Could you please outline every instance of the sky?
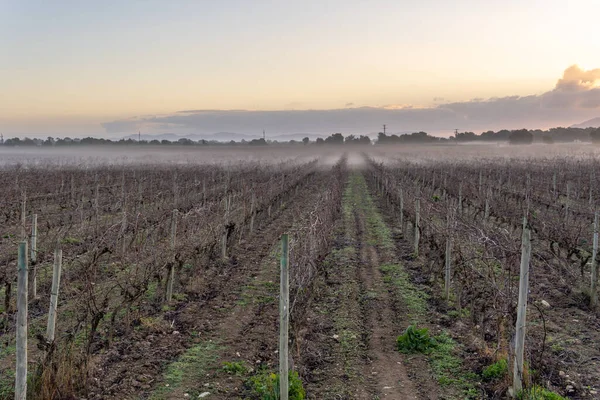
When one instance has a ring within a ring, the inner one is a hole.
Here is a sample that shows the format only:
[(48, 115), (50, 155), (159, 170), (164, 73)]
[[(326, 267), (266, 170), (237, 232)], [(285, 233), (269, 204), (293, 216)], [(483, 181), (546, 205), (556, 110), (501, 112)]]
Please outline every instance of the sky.
[(600, 115), (600, 42), (594, 32), (600, 8), (598, 0), (506, 0), (502, 1), (458, 0), (370, 0), (312, 0), (128, 1), (0, 0), (0, 132), (7, 136), (75, 136), (120, 137), (134, 133), (211, 133), (223, 131), (262, 135), (262, 129), (275, 133), (376, 133), (385, 122), (392, 133), (419, 130), (446, 133), (455, 129), (480, 131), (505, 128), (540, 128), (577, 123)]

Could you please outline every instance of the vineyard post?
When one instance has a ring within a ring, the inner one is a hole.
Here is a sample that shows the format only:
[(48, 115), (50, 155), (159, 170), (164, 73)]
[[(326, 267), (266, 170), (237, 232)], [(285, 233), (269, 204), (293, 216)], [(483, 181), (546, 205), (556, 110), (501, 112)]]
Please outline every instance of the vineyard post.
[(462, 213), (462, 203), (463, 205), (462, 198), (462, 182), (459, 183), (458, 201), (458, 211), (461, 215)]
[(174, 209), (172, 213), (170, 247), (173, 254), (173, 259), (169, 266), (168, 276), (167, 280), (166, 297), (166, 301), (167, 303), (171, 302), (173, 293), (173, 289), (175, 274), (175, 261), (174, 259), (175, 253), (177, 224), (178, 209)]
[(207, 203), (206, 202), (206, 178), (203, 178), (203, 204)]
[(445, 297), (447, 301), (449, 298), (450, 289), (451, 271), (451, 237), (450, 233), (451, 221), (451, 209), (449, 206), (447, 213), (447, 229), (446, 238), (445, 261), (445, 283), (444, 287), (445, 291)]
[(599, 213), (596, 211), (594, 216), (593, 237), (592, 267), (591, 276), (590, 302), (592, 307), (596, 307), (598, 302), (597, 286), (598, 278), (598, 264), (596, 258), (597, 258), (598, 248)]
[(399, 190), (400, 202), (400, 228), (402, 233), (404, 234), (404, 203), (403, 190), (401, 186)]
[(570, 194), (570, 182), (567, 182), (566, 200), (565, 203), (565, 223), (568, 219), (569, 208)]
[(28, 311), (28, 278), (27, 241), (23, 241), (19, 244), (18, 255), (18, 281), (17, 304), (18, 313), (17, 317), (16, 338), (16, 365), (15, 388), (15, 400), (25, 400), (27, 397), (27, 333), (28, 329), (27, 325)]
[(590, 173), (590, 177), (589, 194), (589, 206), (591, 207), (593, 203), (593, 173), (594, 172)]
[(228, 230), (230, 211), (230, 205), (231, 195), (230, 195), (225, 199), (226, 205), (225, 220), (223, 233), (222, 240), (222, 258), (225, 259), (227, 258), (227, 248)]
[(281, 238), (281, 248), (282, 250), (280, 266), (280, 326), (279, 349), (279, 372), (280, 394), (280, 400), (288, 400), (289, 383), (288, 382), (288, 346), (289, 312), (289, 241), (288, 234), (283, 234)]
[(489, 188), (488, 189), (486, 192), (485, 205), (484, 216), (484, 220), (486, 223), (489, 218), (490, 207), (489, 204), (490, 191)]
[(95, 187), (95, 193), (94, 206), (95, 222), (96, 228), (95, 226), (96, 232), (97, 233), (98, 232), (99, 214), (99, 184), (97, 183)]
[(55, 337), (55, 330), (57, 315), (57, 309), (62, 263), (62, 250), (58, 248), (54, 250), (54, 260), (52, 280), (51, 296), (48, 316), (47, 331), (46, 337), (49, 342), (53, 342)]
[(33, 214), (32, 217), (31, 245), (30, 252), (30, 260), (32, 268), (31, 289), (32, 298), (35, 299), (37, 298), (37, 236), (37, 214)]
[(415, 214), (414, 239), (414, 251), (415, 257), (418, 257), (419, 251), (420, 229), (420, 199), (418, 198), (416, 199)]
[(523, 229), (521, 251), (520, 278), (519, 281), (519, 293), (517, 313), (515, 349), (515, 360), (513, 374), (513, 389), (515, 394), (519, 393), (522, 389), (524, 354), (524, 348), (526, 329), (526, 316), (529, 281), (529, 265), (531, 253), (530, 229), (527, 225), (527, 220), (524, 216), (523, 223)]
[(74, 176), (75, 175), (71, 174), (71, 181), (70, 179), (71, 185), (71, 189), (70, 198), (71, 204), (74, 204), (75, 202), (75, 183)]
[(23, 192), (23, 197), (21, 207), (21, 240), (26, 240), (27, 235), (26, 230), (26, 199), (27, 197), (25, 192)]
[(253, 188), (252, 192), (251, 203), (251, 207), (250, 214), (251, 212), (250, 227), (250, 233), (252, 233), (254, 229), (255, 211), (255, 200), (256, 202), (255, 196), (255, 192)]
[(480, 170), (479, 176), (479, 180), (478, 193), (481, 194), (482, 188), (482, 170)]
[(556, 198), (557, 190), (557, 175), (556, 171), (554, 171), (553, 176), (553, 194), (554, 198)]

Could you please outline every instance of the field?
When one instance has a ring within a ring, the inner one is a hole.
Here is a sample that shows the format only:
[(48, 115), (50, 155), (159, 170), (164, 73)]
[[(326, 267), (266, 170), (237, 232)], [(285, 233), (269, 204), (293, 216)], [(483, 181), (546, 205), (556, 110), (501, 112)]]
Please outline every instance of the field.
[[(512, 384), (523, 229), (532, 232), (526, 328), (523, 399), (600, 399), (600, 315), (592, 287), (594, 215), (600, 201), (600, 151), (578, 144), (515, 146), (475, 145), (405, 147), (314, 146), (243, 148), (127, 150), (110, 153), (104, 150), (0, 149), (0, 399), (14, 399), (17, 307), (17, 247), (25, 238), (30, 248), (35, 224), (35, 251), (29, 256), (28, 349), (28, 399), (268, 399), (278, 371), (280, 236), (290, 234), (290, 362), (294, 383), (303, 387), (307, 399), (504, 399)], [(55, 249), (63, 250), (55, 341), (46, 340)]]

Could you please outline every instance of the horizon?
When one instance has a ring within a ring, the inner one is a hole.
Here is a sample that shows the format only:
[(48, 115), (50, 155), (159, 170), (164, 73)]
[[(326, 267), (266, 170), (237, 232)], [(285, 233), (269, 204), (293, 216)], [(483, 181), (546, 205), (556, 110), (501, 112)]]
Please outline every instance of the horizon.
[(249, 3), (232, 0), (216, 4), (186, 1), (173, 4), (108, 1), (101, 4), (69, 2), (0, 2), (0, 51), (7, 56), (0, 80), (4, 95), (0, 99), (0, 130), (5, 137), (88, 136), (113, 139), (142, 134), (210, 135), (221, 131), (261, 137), (263, 129), (277, 136), (300, 133), (322, 137), (338, 131), (346, 135), (378, 132), (385, 123), (391, 133), (425, 131), (437, 136), (449, 136), (454, 130), (479, 132), (504, 129), (568, 127), (600, 116), (600, 45), (588, 32), (600, 5), (589, 0), (571, 1), (568, 9), (533, 0), (490, 5), (470, 0), (450, 4), (437, 0), (411, 4), (382, 0), (366, 4), (358, 1), (298, 2), (282, 4)]

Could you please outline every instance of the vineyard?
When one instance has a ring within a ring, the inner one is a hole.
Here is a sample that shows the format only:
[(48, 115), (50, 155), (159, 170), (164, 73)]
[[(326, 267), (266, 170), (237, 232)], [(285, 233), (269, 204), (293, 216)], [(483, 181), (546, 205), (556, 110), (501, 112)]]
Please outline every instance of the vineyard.
[[(289, 268), (289, 351), (284, 351), (289, 369), (289, 399), (499, 399), (511, 394), (522, 399), (600, 399), (600, 325), (597, 286), (598, 207), (600, 203), (600, 160), (593, 151), (552, 150), (539, 154), (511, 148), (433, 146), (414, 149), (368, 147), (279, 150), (199, 156), (189, 149), (184, 160), (158, 154), (133, 160), (57, 158), (18, 163), (11, 157), (0, 170), (0, 399), (279, 399), (280, 368), (280, 268)], [(289, 250), (281, 246), (284, 233), (289, 236)]]

